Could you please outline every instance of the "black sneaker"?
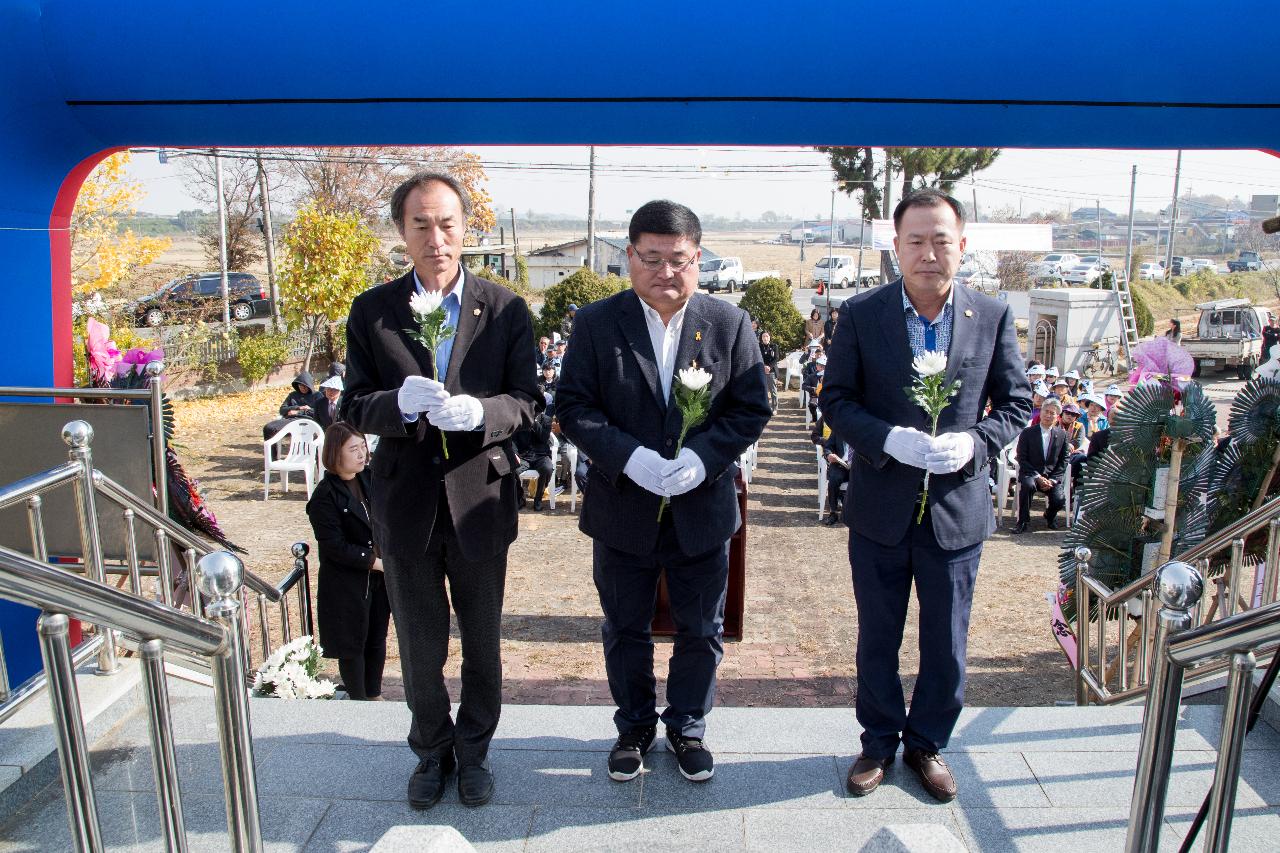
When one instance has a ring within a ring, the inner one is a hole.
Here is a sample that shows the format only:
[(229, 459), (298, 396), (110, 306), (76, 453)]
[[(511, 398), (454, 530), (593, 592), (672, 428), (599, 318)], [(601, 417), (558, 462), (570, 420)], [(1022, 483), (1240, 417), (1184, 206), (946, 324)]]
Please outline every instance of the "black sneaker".
[(611, 750), (608, 761), (608, 774), (612, 780), (621, 782), (633, 779), (643, 770), (643, 757), (651, 747), (656, 735), (656, 726), (647, 726), (633, 729), (620, 735)]
[(689, 781), (702, 782), (710, 779), (714, 772), (714, 762), (713, 757), (700, 738), (684, 736), (667, 727), (666, 738), (668, 748), (675, 754), (681, 775)]

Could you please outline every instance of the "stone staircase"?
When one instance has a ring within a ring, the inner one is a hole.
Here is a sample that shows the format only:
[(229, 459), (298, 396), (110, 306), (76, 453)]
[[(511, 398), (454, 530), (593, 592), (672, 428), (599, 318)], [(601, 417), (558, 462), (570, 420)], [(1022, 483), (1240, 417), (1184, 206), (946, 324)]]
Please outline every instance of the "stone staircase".
[[(1124, 841), (1142, 709), (1132, 706), (1101, 708), (979, 708), (964, 712), (947, 757), (962, 791), (956, 803), (934, 803), (899, 761), (880, 790), (863, 800), (845, 796), (842, 777), (858, 747), (852, 711), (836, 709), (719, 708), (709, 718), (708, 743), (717, 754), (717, 777), (702, 786), (684, 781), (663, 749), (650, 753), (649, 772), (632, 783), (612, 783), (605, 773), (605, 756), (614, 736), (609, 709), (597, 706), (507, 706), (491, 755), (498, 788), (492, 804), (475, 810), (460, 805), (452, 791), (430, 812), (414, 812), (404, 802), (405, 783), (416, 762), (404, 742), (409, 713), (401, 703), (251, 701), (265, 847), (280, 851), (328, 851), (452, 849), (438, 827), (451, 826), (478, 850), (838, 850), (883, 851), (1120, 850)], [(92, 767), (104, 836), (111, 850), (153, 850), (162, 848), (144, 713), (136, 708), (95, 740)], [(177, 751), (191, 850), (227, 850), (226, 827), (211, 698), (208, 688), (170, 679)], [(1280, 831), (1280, 732), (1264, 720), (1246, 742), (1231, 850), (1275, 851)], [(1221, 716), (1217, 706), (1186, 706), (1181, 714), (1162, 848), (1174, 851), (1210, 783)], [(0, 834), (0, 851), (68, 850), (70, 834), (55, 765), (42, 779), (31, 773), (20, 805), (11, 796)], [(0, 733), (0, 745), (13, 750), (9, 722)]]

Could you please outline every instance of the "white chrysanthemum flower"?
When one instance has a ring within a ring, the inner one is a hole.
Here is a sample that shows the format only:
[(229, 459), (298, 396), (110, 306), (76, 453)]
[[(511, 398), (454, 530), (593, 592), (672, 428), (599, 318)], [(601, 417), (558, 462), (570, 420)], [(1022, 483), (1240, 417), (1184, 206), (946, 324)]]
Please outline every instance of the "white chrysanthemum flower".
[(699, 391), (708, 385), (712, 379), (712, 375), (707, 371), (701, 368), (686, 368), (678, 371), (680, 384), (691, 391)]
[(443, 292), (438, 291), (420, 292), (416, 291), (410, 298), (410, 308), (415, 314), (422, 315), (430, 314), (439, 308), (443, 300)]
[(912, 365), (914, 372), (923, 377), (931, 376), (943, 373), (947, 366), (947, 354), (937, 351), (926, 351), (924, 354), (914, 359)]

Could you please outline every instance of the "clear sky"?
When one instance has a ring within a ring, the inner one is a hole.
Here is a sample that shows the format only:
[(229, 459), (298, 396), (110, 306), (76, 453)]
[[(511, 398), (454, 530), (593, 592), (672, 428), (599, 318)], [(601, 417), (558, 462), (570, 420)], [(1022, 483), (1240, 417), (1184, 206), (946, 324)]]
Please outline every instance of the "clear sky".
[[(833, 175), (825, 156), (811, 149), (762, 147), (618, 147), (597, 147), (597, 211), (602, 218), (620, 219), (647, 200), (664, 196), (686, 203), (699, 213), (754, 218), (769, 210), (788, 218), (829, 216)], [(1095, 200), (1119, 214), (1127, 211), (1131, 166), (1138, 165), (1136, 209), (1154, 212), (1166, 206), (1171, 198), (1176, 155), (1175, 151), (1005, 149), (994, 165), (954, 190), (961, 199), (971, 204), (975, 191), (981, 216), (1001, 207), (1027, 212), (1093, 205)], [(588, 148), (576, 146), (546, 147), (470, 147), (484, 159), (496, 209), (586, 217), (588, 189)], [(1280, 194), (1280, 158), (1258, 151), (1186, 151), (1183, 160), (1181, 191), (1241, 198), (1247, 204), (1251, 194)], [(155, 154), (136, 154), (131, 169), (132, 176), (143, 181), (149, 194), (140, 205), (142, 211), (167, 214), (199, 206), (184, 191), (176, 166), (158, 164)], [(836, 216), (853, 218), (859, 214), (858, 198), (837, 195)]]

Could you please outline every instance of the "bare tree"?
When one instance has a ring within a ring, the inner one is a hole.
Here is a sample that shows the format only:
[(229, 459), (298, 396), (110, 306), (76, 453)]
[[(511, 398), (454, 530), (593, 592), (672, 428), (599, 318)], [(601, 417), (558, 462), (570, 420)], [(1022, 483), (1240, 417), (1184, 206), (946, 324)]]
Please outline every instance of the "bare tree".
[(295, 201), (300, 206), (312, 202), (319, 208), (341, 214), (355, 214), (372, 227), (385, 219), (391, 194), (396, 186), (413, 172), (428, 169), (446, 172), (458, 179), (470, 192), (475, 210), (469, 225), (474, 232), (486, 232), (496, 224), (490, 197), (483, 186), (486, 176), (478, 156), (456, 148), (444, 147), (346, 147), (288, 151), (285, 157), (291, 175), (297, 179)]
[(1272, 287), (1278, 300), (1280, 297), (1280, 234), (1267, 234), (1262, 230), (1260, 222), (1252, 222), (1247, 226), (1238, 227), (1236, 233), (1236, 242), (1239, 249), (1258, 253), (1261, 263), (1261, 274)]
[[(257, 162), (244, 152), (232, 152), (222, 157), (223, 193), (226, 211), (228, 269), (243, 270), (262, 259), (264, 247), (258, 225), (259, 211)], [(194, 155), (181, 158), (182, 179), (189, 193), (203, 204), (217, 208), (215, 168), (212, 155)], [(219, 264), (219, 236), (215, 219), (200, 231), (200, 240), (210, 267), (216, 269)], [(274, 192), (281, 184), (280, 177), (268, 168), (268, 192)]]

